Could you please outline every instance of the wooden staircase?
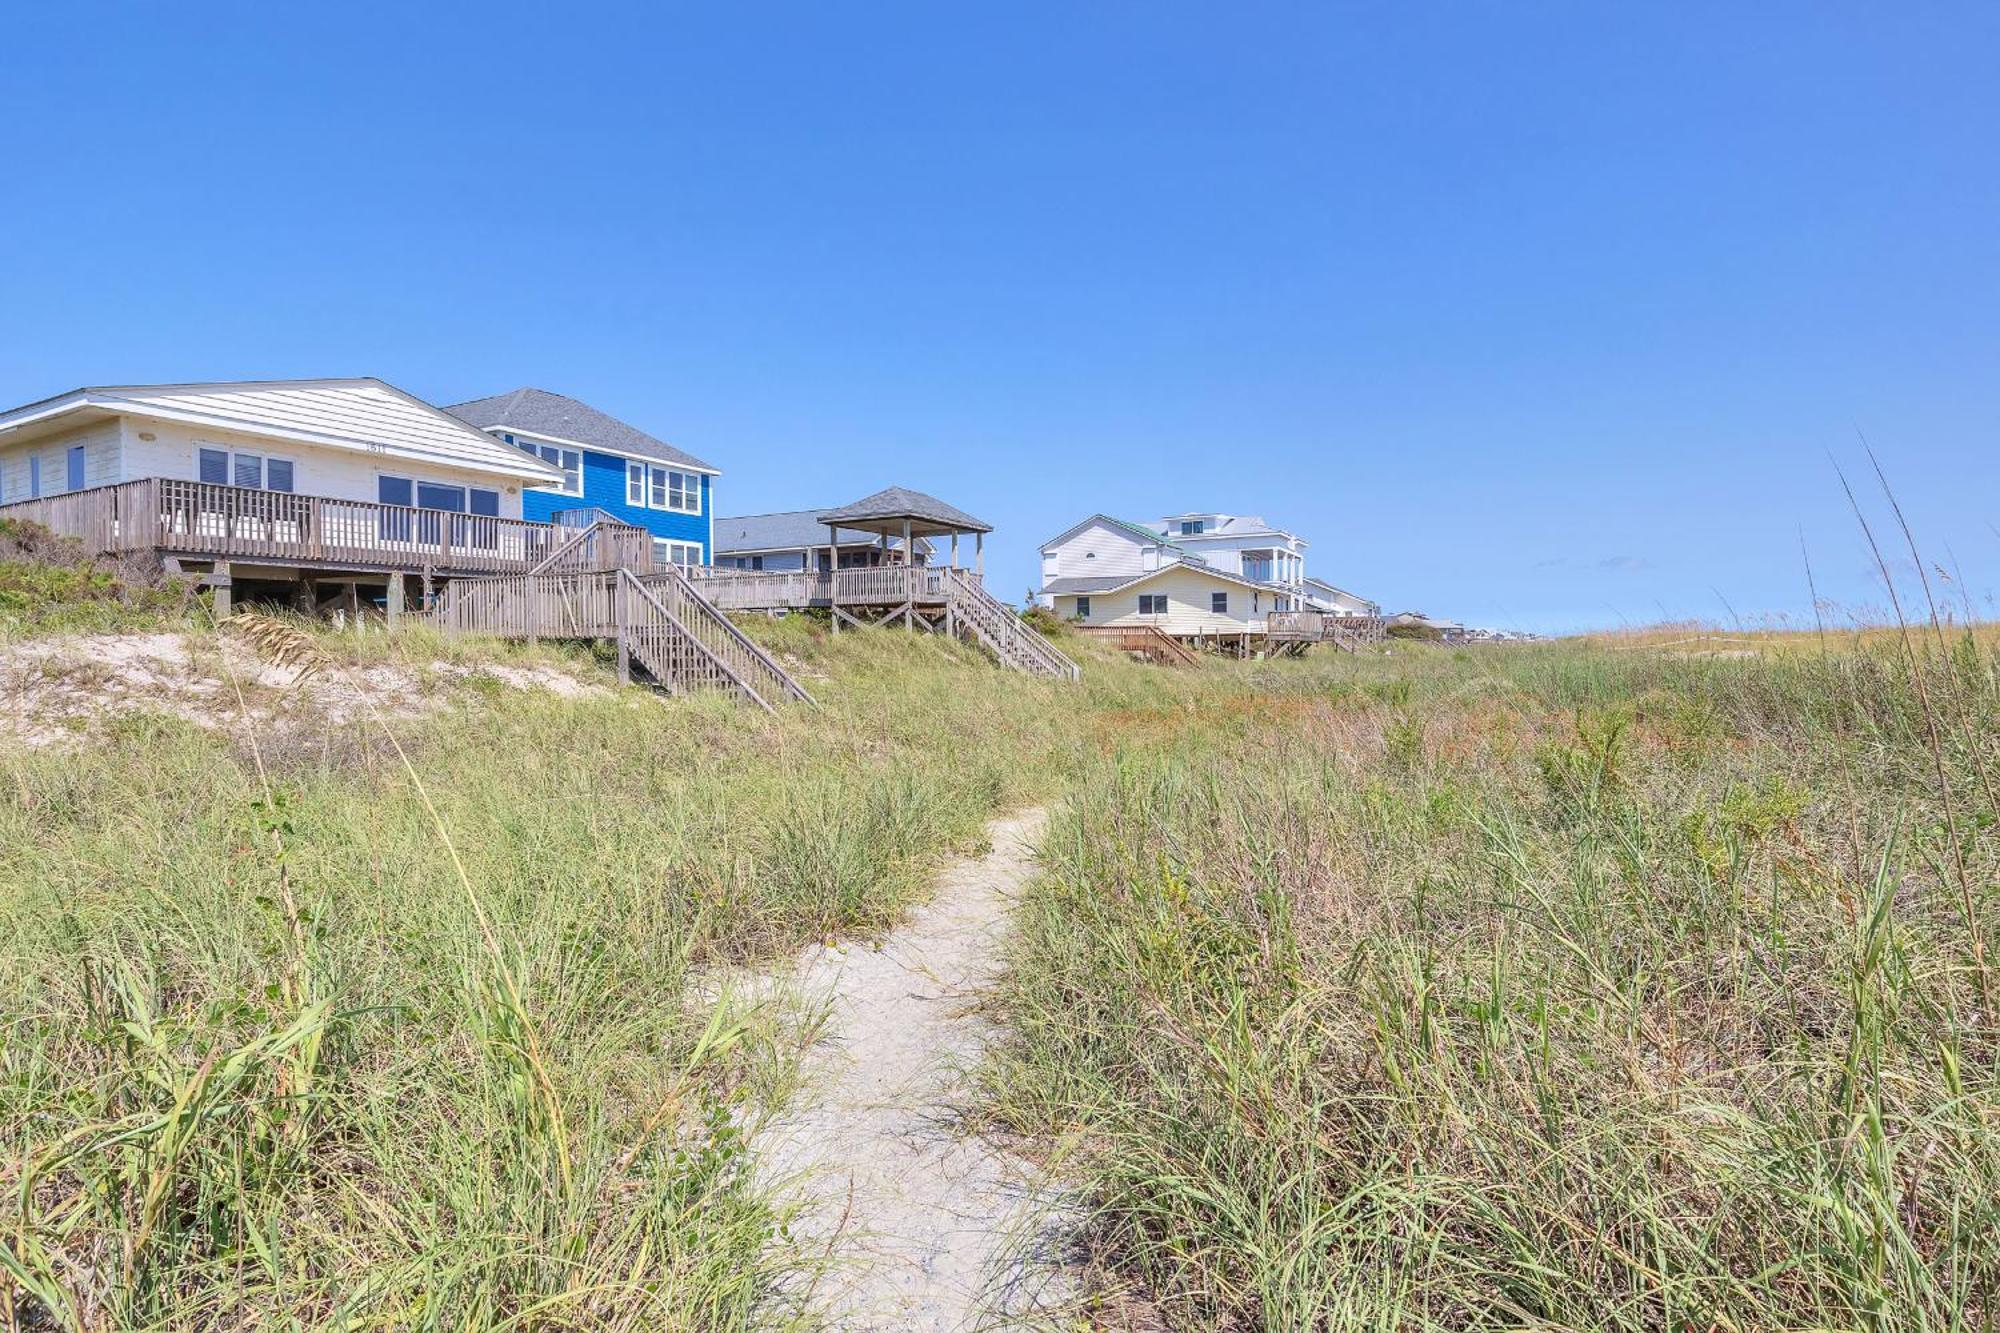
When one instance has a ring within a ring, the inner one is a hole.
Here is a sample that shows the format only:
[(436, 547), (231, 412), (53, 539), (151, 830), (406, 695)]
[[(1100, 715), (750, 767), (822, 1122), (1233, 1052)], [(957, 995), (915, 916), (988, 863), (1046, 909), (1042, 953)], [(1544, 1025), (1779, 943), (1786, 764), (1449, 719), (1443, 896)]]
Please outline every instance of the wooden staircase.
[(1139, 655), (1156, 664), (1178, 666), (1197, 666), (1201, 660), (1196, 652), (1153, 624), (1126, 625), (1076, 626), (1077, 632), (1111, 643), (1120, 650)]
[(955, 568), (943, 568), (947, 591), (947, 621), (959, 636), (979, 644), (994, 654), (1003, 667), (1076, 682), (1082, 676), (1078, 665), (1007, 606), (988, 593), (979, 579)]
[(815, 704), (806, 690), (723, 614), (698, 593), (680, 570), (672, 568), (642, 576), (627, 570), (534, 573), (451, 582), (430, 617), (442, 631), (529, 639), (550, 638), (609, 639), (618, 644), (621, 678), (626, 678), (633, 662), (663, 688), (675, 693), (718, 688), (771, 712), (777, 703), (792, 700)]

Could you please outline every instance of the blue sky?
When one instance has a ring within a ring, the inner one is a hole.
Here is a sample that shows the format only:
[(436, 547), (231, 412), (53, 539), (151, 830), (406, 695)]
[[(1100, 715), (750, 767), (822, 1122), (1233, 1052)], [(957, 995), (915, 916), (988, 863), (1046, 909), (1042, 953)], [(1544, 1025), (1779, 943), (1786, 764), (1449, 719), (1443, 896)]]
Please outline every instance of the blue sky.
[(992, 521), (991, 583), (1014, 598), (1035, 578), (1034, 545), (1093, 510), (1142, 519), (1198, 506), (1261, 514), (1310, 538), (1309, 570), (1389, 604), (1539, 630), (1807, 609), (1801, 535), (1824, 596), (1854, 607), (1884, 600), (1828, 457), (1865, 472), (1858, 436), (1873, 442), (1930, 556), (1961, 569), (1978, 609), (2000, 581), (2000, 79), (2000, 10), (1990, 5), (1008, 5), (673, 7), (41, 6), (9, 12), (0, 135), (12, 196), (0, 213), (0, 401), (13, 404), (86, 383), (373, 374), (440, 402), (531, 384), (579, 396), (722, 466), (724, 513), (833, 504), (892, 482), (929, 490)]

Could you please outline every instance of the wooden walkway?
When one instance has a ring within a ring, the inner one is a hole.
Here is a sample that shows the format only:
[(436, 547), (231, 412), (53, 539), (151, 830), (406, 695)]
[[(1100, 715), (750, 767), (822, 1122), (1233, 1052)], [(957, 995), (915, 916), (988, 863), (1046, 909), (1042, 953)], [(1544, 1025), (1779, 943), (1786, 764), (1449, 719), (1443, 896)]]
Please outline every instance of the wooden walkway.
[(1075, 626), (1078, 632), (1127, 652), (1139, 655), (1157, 664), (1179, 666), (1194, 666), (1200, 663), (1199, 655), (1176, 638), (1152, 624)]
[(903, 623), (911, 628), (955, 636), (981, 645), (1006, 668), (1073, 681), (1081, 679), (1078, 665), (987, 591), (979, 575), (953, 566), (886, 566), (845, 570), (772, 572), (695, 571), (694, 586), (719, 609), (744, 612), (825, 609), (832, 614), (835, 626)]
[(446, 587), (431, 618), (444, 631), (532, 639), (606, 639), (617, 643), (621, 679), (628, 679), (634, 663), (663, 688), (676, 693), (720, 689), (772, 712), (775, 704), (791, 700), (815, 704), (808, 691), (701, 594), (682, 570), (671, 566), (644, 576), (626, 570), (538, 573), (455, 581)]
[(1340, 616), (1313, 611), (1269, 612), (1266, 624), (1267, 639), (1276, 647), (1289, 647), (1298, 652), (1315, 643), (1330, 643), (1338, 650), (1352, 653), (1385, 640), (1387, 623), (1380, 617)]

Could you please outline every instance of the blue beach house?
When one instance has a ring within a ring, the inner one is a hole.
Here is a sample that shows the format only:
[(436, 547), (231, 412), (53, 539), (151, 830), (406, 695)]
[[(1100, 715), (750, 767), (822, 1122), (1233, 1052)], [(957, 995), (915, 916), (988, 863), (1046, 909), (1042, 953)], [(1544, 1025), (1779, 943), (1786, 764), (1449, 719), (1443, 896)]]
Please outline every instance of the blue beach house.
[(586, 521), (599, 513), (652, 532), (656, 562), (689, 565), (710, 564), (713, 550), (712, 482), (719, 474), (716, 468), (574, 398), (525, 386), (511, 392), (449, 406), (444, 411), (561, 470), (561, 483), (523, 491), (522, 518), (547, 522)]

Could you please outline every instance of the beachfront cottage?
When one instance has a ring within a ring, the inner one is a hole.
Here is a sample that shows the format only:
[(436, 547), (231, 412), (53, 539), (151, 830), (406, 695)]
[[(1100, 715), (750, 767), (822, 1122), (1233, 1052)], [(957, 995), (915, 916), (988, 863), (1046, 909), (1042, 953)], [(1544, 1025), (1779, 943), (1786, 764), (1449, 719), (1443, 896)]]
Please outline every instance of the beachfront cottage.
[(91, 387), (0, 412), (0, 516), (35, 521), (100, 553), (148, 552), (215, 587), (222, 612), (236, 583), (290, 584), (300, 605), (313, 606), (316, 592), (329, 583), (353, 605), (364, 595), (401, 609), (405, 577), (433, 580), (527, 570), (573, 533), (522, 518), (526, 495), (563, 482), (560, 468), (492, 437), (376, 378)]
[(603, 516), (641, 528), (654, 536), (654, 563), (698, 566), (710, 563), (713, 552), (713, 484), (719, 473), (715, 467), (575, 398), (527, 386), (511, 392), (448, 406), (443, 410), (556, 469), (561, 475), (554, 484), (530, 491), (524, 498), (525, 518), (574, 524), (580, 515)]

